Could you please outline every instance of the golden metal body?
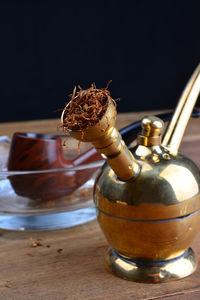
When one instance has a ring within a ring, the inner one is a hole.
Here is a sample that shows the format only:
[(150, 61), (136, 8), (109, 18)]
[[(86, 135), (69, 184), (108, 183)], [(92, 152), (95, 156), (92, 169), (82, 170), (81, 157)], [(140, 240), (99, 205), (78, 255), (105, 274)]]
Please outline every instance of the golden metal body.
[[(142, 132), (138, 134), (138, 145), (129, 151), (123, 144), (120, 136), (114, 128), (115, 117), (111, 106), (106, 114), (98, 124), (84, 132), (84, 141), (92, 141), (99, 152), (103, 153), (108, 163), (104, 165), (94, 187), (94, 199), (97, 210), (98, 221), (111, 247), (106, 257), (106, 265), (110, 271), (123, 278), (140, 282), (152, 282), (157, 283), (182, 278), (189, 275), (195, 270), (197, 263), (194, 253), (190, 247), (192, 241), (199, 230), (200, 224), (200, 171), (193, 161), (183, 154), (178, 152), (179, 146), (192, 110), (200, 91), (200, 66), (198, 66), (181, 97), (171, 122), (161, 144), (161, 134), (163, 127), (163, 122), (159, 119), (152, 116), (145, 117), (142, 121)], [(73, 132), (72, 135), (80, 140), (81, 132)], [(107, 113), (112, 121), (109, 127), (107, 121)], [(121, 161), (119, 158), (121, 153), (123, 153)]]
[[(189, 256), (189, 261), (192, 260), (192, 265), (188, 262), (181, 267), (181, 263), (176, 261), (175, 257), (182, 257), (191, 244), (200, 227), (200, 175), (198, 167), (188, 158), (181, 153), (176, 157), (171, 155), (161, 146), (146, 147), (139, 145), (132, 150), (136, 158), (142, 167), (140, 174), (133, 182), (122, 182), (117, 179), (112, 169), (107, 165), (105, 165), (97, 181), (94, 194), (95, 203), (97, 210), (98, 221), (109, 243), (115, 251), (110, 253), (107, 257), (107, 264), (111, 270), (119, 276), (138, 281), (145, 282), (159, 282), (183, 277), (193, 272), (196, 266), (195, 259), (193, 254)], [(172, 264), (172, 260), (179, 268), (171, 269), (171, 276), (165, 269), (165, 264)], [(150, 263), (152, 268), (148, 269)], [(152, 269), (156, 272), (155, 276), (151, 274), (155, 274)], [(189, 267), (185, 271), (185, 266)], [(183, 260), (187, 260), (186, 256)], [(166, 272), (166, 276), (162, 275)]]

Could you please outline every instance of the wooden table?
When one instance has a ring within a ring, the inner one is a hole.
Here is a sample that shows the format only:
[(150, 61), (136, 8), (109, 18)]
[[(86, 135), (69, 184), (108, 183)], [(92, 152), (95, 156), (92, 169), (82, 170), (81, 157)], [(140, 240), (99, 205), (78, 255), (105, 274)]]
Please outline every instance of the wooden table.
[[(117, 300), (134, 299), (200, 299), (200, 265), (195, 273), (187, 278), (177, 281), (161, 284), (143, 284), (126, 281), (116, 277), (107, 272), (104, 267), (104, 255), (108, 247), (108, 245), (96, 221), (93, 221), (89, 223), (69, 229), (53, 231), (39, 232), (28, 232), (0, 231), (0, 300), (33, 300), (31, 299), (43, 300), (72, 299), (70, 300), (89, 299), (113, 299)], [(11, 136), (13, 132), (19, 131), (30, 132), (54, 132), (59, 120), (43, 120), (41, 121), (34, 121), (14, 123), (5, 123), (0, 125), (0, 135), (7, 135)], [(181, 149), (191, 157), (200, 167), (200, 156), (198, 155), (200, 147), (199, 120), (192, 120), (189, 125), (183, 141)], [(140, 118), (146, 113), (128, 113), (126, 114), (119, 114), (118, 121), (118, 127), (122, 127)], [(193, 247), (199, 258), (200, 252), (200, 234), (193, 243)], [(42, 246), (34, 247), (30, 247), (30, 238), (35, 239), (41, 239)]]

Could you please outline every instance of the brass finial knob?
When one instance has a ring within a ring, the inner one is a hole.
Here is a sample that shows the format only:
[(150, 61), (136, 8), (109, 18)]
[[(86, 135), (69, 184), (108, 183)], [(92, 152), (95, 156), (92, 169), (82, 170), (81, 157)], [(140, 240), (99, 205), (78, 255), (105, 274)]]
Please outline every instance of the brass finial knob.
[(146, 146), (151, 146), (160, 145), (161, 141), (161, 133), (164, 126), (164, 122), (160, 119), (154, 116), (147, 116), (145, 117), (144, 117), (141, 123), (142, 131), (143, 132), (138, 135), (138, 144)]
[(164, 124), (164, 122), (160, 119), (158, 117), (152, 116), (148, 116), (143, 118), (141, 126), (142, 126), (142, 134), (148, 137), (151, 136), (159, 136), (163, 128)]

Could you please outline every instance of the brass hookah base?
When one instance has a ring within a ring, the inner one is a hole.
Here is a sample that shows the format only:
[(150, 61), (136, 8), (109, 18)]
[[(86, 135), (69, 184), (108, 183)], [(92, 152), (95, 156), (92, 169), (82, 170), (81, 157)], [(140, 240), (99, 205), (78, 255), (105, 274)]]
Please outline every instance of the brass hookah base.
[[(193, 273), (197, 266), (197, 260), (194, 251), (189, 247), (199, 231), (200, 221), (199, 194), (195, 192), (200, 191), (200, 176), (198, 167), (188, 158), (182, 154), (179, 154), (175, 157), (169, 154), (163, 146), (149, 147), (145, 149), (142, 145), (138, 145), (133, 150), (134, 155), (140, 163), (141, 167), (140, 175), (135, 180), (127, 182), (120, 181), (108, 165), (104, 165), (103, 169), (96, 182), (94, 197), (97, 210), (97, 218), (101, 228), (108, 242), (111, 246), (106, 256), (106, 268), (119, 277), (137, 282), (154, 283), (159, 283), (183, 278)], [(182, 186), (190, 185), (190, 189), (183, 190)], [(174, 180), (174, 175), (178, 173), (180, 177)], [(148, 158), (139, 155), (144, 155), (147, 149)]]
[[(98, 222), (108, 242), (111, 246), (106, 256), (106, 265), (109, 270), (119, 277), (139, 282), (156, 283), (169, 281), (186, 277), (195, 271), (197, 264), (194, 252), (190, 247), (193, 240), (199, 231), (200, 221), (200, 170), (191, 159), (178, 151), (184, 133), (192, 111), (200, 92), (200, 64), (196, 69), (183, 92), (173, 116), (162, 138), (162, 132), (164, 128), (163, 121), (153, 116), (146, 116), (141, 123), (142, 130), (138, 135), (137, 144), (133, 149), (129, 150), (115, 127), (116, 115), (116, 107), (108, 94), (105, 113), (95, 124), (86, 127), (84, 131), (68, 127), (72, 136), (82, 142), (91, 142), (107, 162), (103, 167), (96, 181), (94, 189), (94, 200), (97, 211)], [(61, 122), (65, 128), (65, 116), (69, 114), (69, 107), (73, 107), (73, 101), (80, 97), (80, 93), (71, 100), (62, 113)], [(91, 96), (95, 93), (92, 88)], [(99, 90), (94, 89), (97, 95)]]
[(196, 258), (193, 250), (190, 248), (181, 255), (175, 258), (167, 260), (154, 261), (146, 260), (136, 260), (127, 258), (122, 256), (113, 249), (111, 247), (106, 254), (106, 267), (108, 271), (110, 271), (119, 277), (129, 280), (137, 282), (152, 283), (160, 283), (183, 278), (189, 275), (195, 271), (197, 266)]

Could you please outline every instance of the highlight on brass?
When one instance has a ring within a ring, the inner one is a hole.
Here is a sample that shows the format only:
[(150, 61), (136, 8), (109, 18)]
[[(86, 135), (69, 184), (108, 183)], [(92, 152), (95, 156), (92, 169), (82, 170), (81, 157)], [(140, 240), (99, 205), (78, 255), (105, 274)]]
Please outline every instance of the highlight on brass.
[[(81, 141), (91, 142), (107, 161), (96, 181), (94, 189), (94, 200), (97, 211), (97, 219), (110, 247), (106, 256), (106, 267), (117, 276), (139, 282), (156, 283), (183, 278), (196, 270), (197, 262), (194, 251), (189, 247), (200, 229), (200, 171), (193, 161), (178, 150), (186, 127), (200, 91), (200, 64), (194, 72), (181, 96), (171, 121), (162, 138), (162, 133), (164, 125), (162, 120), (153, 116), (146, 116), (141, 123), (142, 131), (138, 133), (137, 144), (134, 148), (130, 149), (126, 147), (114, 125), (116, 117), (116, 109), (115, 104), (109, 94), (105, 100), (106, 108), (97, 123), (93, 124), (85, 118), (86, 125), (82, 131), (76, 127), (70, 129), (70, 134)], [(61, 122), (65, 128), (66, 114), (72, 102), (63, 111)], [(77, 98), (75, 92), (71, 101)], [(84, 96), (85, 91), (80, 91)]]

